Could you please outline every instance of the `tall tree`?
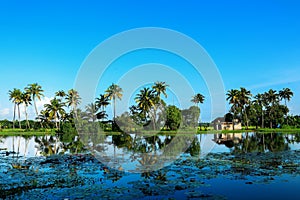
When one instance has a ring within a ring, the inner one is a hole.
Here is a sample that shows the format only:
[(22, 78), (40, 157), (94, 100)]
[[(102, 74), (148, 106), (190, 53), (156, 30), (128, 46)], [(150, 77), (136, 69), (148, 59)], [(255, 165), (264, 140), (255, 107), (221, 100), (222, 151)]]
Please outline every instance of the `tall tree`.
[(48, 110), (41, 110), (39, 116), (38, 115), (37, 119), (40, 119), (42, 123), (43, 123), (47, 126), (45, 127), (49, 127), (49, 121), (50, 119)]
[(79, 104), (80, 104), (81, 100), (81, 99), (78, 92), (76, 90), (72, 89), (71, 88), (68, 92), (67, 96), (66, 97), (66, 102), (68, 107), (71, 107), (71, 112), (75, 113), (75, 117), (77, 118), (76, 109)]
[(109, 106), (109, 101), (108, 97), (102, 94), (99, 94), (101, 95), (97, 98), (96, 99), (95, 103), (97, 107), (97, 108), (102, 109), (103, 112), (105, 108), (108, 104)]
[(164, 82), (157, 81), (157, 83), (156, 81), (152, 87), (152, 88), (154, 91), (153, 92), (155, 98), (154, 99), (155, 106), (153, 106), (153, 113), (154, 119), (153, 123), (156, 125), (154, 125), (156, 128), (157, 120), (156, 122), (157, 114), (159, 109), (163, 112), (165, 109), (165, 103), (161, 98), (161, 94), (163, 94), (165, 98), (167, 98), (167, 94), (166, 92), (168, 85)]
[(22, 93), (20, 89), (18, 89), (14, 88), (13, 90), (9, 90), (9, 100), (10, 100), (14, 103), (14, 107), (13, 124), (13, 128), (15, 128), (15, 116), (16, 108), (18, 107), (19, 124), (20, 129), (21, 128), (20, 119), (20, 111), (19, 106), (21, 102), (22, 104), (22, 97), (21, 99)]
[(152, 87), (155, 91), (158, 97), (160, 98), (161, 93), (162, 94), (166, 97), (164, 98), (167, 98), (167, 95), (166, 90), (169, 85), (168, 86), (165, 82), (161, 82), (157, 81)]
[(151, 109), (153, 109), (156, 105), (155, 99), (156, 97), (154, 93), (154, 91), (149, 88), (144, 88), (140, 90), (140, 91), (135, 98), (136, 103), (138, 104), (137, 106), (138, 108), (144, 116), (148, 116), (152, 119), (153, 123), (153, 127), (155, 131), (156, 128), (155, 123), (156, 120), (154, 114), (151, 113)]
[(84, 118), (88, 120), (92, 119), (92, 122), (95, 122), (97, 118), (97, 112), (98, 110), (95, 104), (93, 103), (88, 104), (85, 108), (85, 116)]
[(265, 93), (267, 106), (267, 111), (269, 115), (269, 124), (270, 128), (273, 128), (273, 123), (274, 119), (276, 122), (276, 119), (274, 117), (276, 110), (275, 111), (275, 106), (279, 104), (279, 96), (276, 90), (270, 89), (269, 91)]
[[(201, 111), (199, 103), (202, 104), (204, 102), (205, 98), (202, 94), (198, 93), (192, 97), (191, 102), (195, 103), (195, 105), (196, 105), (199, 107), (200, 113)], [(200, 119), (200, 114), (199, 117)]]
[(121, 100), (123, 95), (123, 91), (121, 87), (113, 83), (112, 83), (105, 92), (106, 92), (105, 97), (107, 97), (111, 100), (113, 100), (113, 111), (114, 115), (113, 117), (113, 121), (115, 121), (116, 113), (116, 101), (117, 99)]
[(31, 96), (30, 94), (25, 91), (25, 92), (22, 93), (22, 98), (21, 96), (24, 105), (24, 109), (26, 121), (26, 125), (28, 129), (30, 129), (30, 125), (28, 119), (27, 107), (30, 105), (31, 105), (31, 100), (32, 102)]
[(252, 95), (250, 91), (242, 87), (241, 86), (238, 97), (240, 106), (241, 108), (242, 115), (244, 116), (246, 124), (246, 129), (248, 129), (248, 118), (246, 110), (246, 108), (250, 103), (251, 97)]
[[(43, 94), (44, 91), (40, 85), (37, 84), (39, 83), (35, 83), (31, 84), (28, 84), (28, 85), (25, 89), (26, 92), (30, 94), (31, 94), (33, 102), (34, 102), (34, 105), (37, 118), (39, 114), (38, 113), (36, 102), (36, 97), (39, 100), (41, 100), (41, 97), (45, 96)], [(43, 127), (42, 123), (40, 120), (41, 127)]]
[(261, 124), (261, 128), (264, 128), (264, 108), (266, 104), (266, 99), (264, 94), (262, 94), (258, 93), (255, 97), (254, 95), (254, 103), (257, 104), (260, 109), (260, 112), (259, 112), (261, 116), (260, 117)]
[(283, 89), (279, 91), (279, 96), (282, 101), (283, 98), (285, 102), (285, 106), (287, 106), (287, 101), (291, 101), (290, 100), (293, 95), (293, 92), (288, 88), (283, 88)]
[[(291, 101), (290, 100), (293, 95), (293, 93), (289, 88), (285, 88), (279, 91), (279, 96), (282, 101), (283, 98), (285, 102), (285, 106), (287, 106), (287, 101)], [(287, 113), (286, 115), (286, 122), (288, 126), (288, 122)]]
[(66, 94), (64, 90), (60, 90), (56, 92), (55, 95), (57, 97), (58, 97), (62, 98), (66, 96)]
[(50, 101), (50, 104), (45, 104), (46, 111), (49, 113), (49, 117), (50, 119), (54, 119), (56, 127), (57, 128), (59, 129), (60, 127), (60, 120), (65, 113), (65, 112), (64, 108), (63, 108), (65, 104), (59, 99), (58, 99), (55, 98)]
[(239, 103), (238, 95), (239, 97), (239, 91), (236, 89), (232, 89), (228, 91), (226, 95), (227, 95), (227, 96), (226, 100), (229, 101), (230, 104), (232, 104), (231, 110), (233, 114), (233, 122), (232, 120), (233, 126), (233, 131), (234, 129), (234, 123), (238, 109)]

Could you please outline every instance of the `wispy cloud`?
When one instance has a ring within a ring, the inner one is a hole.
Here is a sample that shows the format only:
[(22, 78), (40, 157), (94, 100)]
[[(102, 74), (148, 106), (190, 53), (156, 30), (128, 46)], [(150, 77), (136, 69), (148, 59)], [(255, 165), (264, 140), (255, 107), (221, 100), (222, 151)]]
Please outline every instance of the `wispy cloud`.
[(10, 109), (8, 108), (4, 108), (0, 110), (0, 119), (4, 119), (9, 117), (10, 111)]
[[(53, 99), (53, 97), (45, 97), (47, 96), (43, 97), (42, 96), (41, 100), (37, 100), (36, 102), (38, 111), (39, 112), (44, 109), (44, 105), (47, 104), (49, 104), (51, 99)], [(30, 119), (35, 119), (36, 117), (36, 115), (33, 103), (32, 101), (32, 107), (31, 105), (28, 109), (28, 115)]]
[(246, 89), (255, 89), (268, 87), (273, 86), (279, 85), (292, 83), (299, 82), (300, 82), (300, 78), (293, 78), (295, 79), (281, 80), (271, 82), (267, 82), (254, 85), (246, 87), (248, 88)]

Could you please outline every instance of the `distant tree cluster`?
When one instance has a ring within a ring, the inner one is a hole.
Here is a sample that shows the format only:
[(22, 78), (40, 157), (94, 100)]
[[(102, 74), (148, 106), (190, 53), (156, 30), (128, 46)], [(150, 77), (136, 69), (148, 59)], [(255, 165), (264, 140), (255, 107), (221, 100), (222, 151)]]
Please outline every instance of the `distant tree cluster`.
[[(237, 119), (242, 122), (244, 126), (248, 129), (250, 125), (258, 127), (265, 128), (263, 127), (273, 128), (284, 125), (289, 125), (291, 117), (288, 117), (289, 110), (287, 106), (287, 101), (290, 101), (294, 93), (288, 88), (283, 89), (278, 92), (275, 90), (270, 89), (270, 90), (264, 93), (259, 93), (254, 96), (250, 91), (242, 87), (243, 88), (237, 89), (232, 89), (227, 92), (227, 99), (231, 105), (229, 114), (225, 115), (226, 120), (232, 120)], [(281, 102), (284, 101), (284, 104)]]

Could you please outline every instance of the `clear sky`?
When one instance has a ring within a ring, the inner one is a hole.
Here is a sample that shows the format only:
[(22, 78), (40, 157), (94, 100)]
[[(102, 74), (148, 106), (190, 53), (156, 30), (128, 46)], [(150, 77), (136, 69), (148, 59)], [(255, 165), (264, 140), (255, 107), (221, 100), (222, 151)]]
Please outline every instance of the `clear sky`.
[[(245, 87), (254, 93), (267, 91), (271, 88), (278, 90), (288, 86), (295, 93), (289, 105), (292, 114), (300, 114), (300, 11), (300, 5), (298, 1), (285, 0), (261, 1), (256, 0), (234, 1), (203, 1), (199, 0), (179, 1), (156, 0), (148, 1), (50, 1), (29, 1), (2, 0), (0, 6), (0, 119), (12, 119), (12, 104), (8, 99), (8, 90), (15, 88), (23, 89), (28, 83), (39, 83), (45, 91), (45, 102), (61, 89), (66, 90), (72, 88), (78, 72), (83, 61), (97, 45), (114, 34), (130, 29), (142, 27), (161, 27), (176, 30), (192, 38), (204, 47), (219, 69), (226, 90), (234, 88)], [(146, 63), (153, 61), (166, 63), (170, 65), (178, 63), (174, 57), (162, 52), (149, 51), (144, 61)], [(209, 97), (207, 97), (208, 101), (202, 105), (202, 121), (210, 121), (209, 108)], [(197, 92), (209, 96), (207, 89), (200, 77)], [(137, 59), (146, 52), (140, 52), (123, 59), (125, 66), (130, 64), (131, 56)], [(112, 82), (108, 80), (99, 86), (99, 93)], [(195, 76), (187, 74), (185, 78), (194, 82)], [(134, 64), (142, 64), (144, 60), (140, 61)], [(33, 109), (29, 114), (33, 117)], [(182, 107), (188, 107), (187, 103)]]

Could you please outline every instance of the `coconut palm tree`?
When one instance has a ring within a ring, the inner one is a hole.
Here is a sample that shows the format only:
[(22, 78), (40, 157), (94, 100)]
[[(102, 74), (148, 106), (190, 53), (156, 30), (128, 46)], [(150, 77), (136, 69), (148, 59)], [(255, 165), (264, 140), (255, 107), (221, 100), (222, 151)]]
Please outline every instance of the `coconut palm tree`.
[(266, 99), (266, 103), (269, 109), (270, 127), (271, 128), (273, 127), (273, 123), (274, 117), (273, 117), (275, 113), (274, 109), (275, 105), (279, 104), (279, 95), (276, 90), (270, 89), (269, 91), (265, 93)]
[(113, 83), (112, 83), (105, 92), (106, 92), (105, 97), (107, 97), (111, 100), (113, 100), (113, 108), (114, 112), (113, 121), (115, 121), (116, 113), (116, 99), (117, 99), (121, 100), (123, 95), (123, 91), (122, 88), (117, 85)]
[(77, 115), (75, 111), (76, 111), (78, 105), (80, 104), (81, 100), (81, 99), (78, 92), (76, 90), (72, 89), (71, 88), (68, 92), (68, 94), (66, 96), (66, 103), (68, 107), (71, 107), (71, 112), (74, 112), (75, 114), (76, 119), (77, 117)]
[(166, 90), (169, 85), (168, 86), (165, 82), (161, 82), (157, 81), (152, 87), (155, 91), (158, 97), (160, 98), (161, 93), (162, 94), (166, 97), (164, 98), (167, 98), (167, 95)]
[[(199, 103), (202, 104), (204, 102), (205, 98), (202, 94), (198, 93), (192, 97), (191, 102), (195, 103), (195, 106), (196, 104), (199, 108), (200, 111), (200, 107)], [(200, 119), (200, 114), (199, 117)]]
[(66, 94), (64, 90), (60, 90), (56, 92), (55, 95), (57, 97), (58, 97), (62, 98), (66, 96)]
[(97, 98), (96, 99), (95, 103), (98, 109), (101, 109), (101, 107), (103, 112), (105, 108), (108, 104), (109, 106), (109, 101), (108, 97), (102, 94), (99, 94), (101, 95)]
[(48, 127), (49, 121), (50, 120), (49, 117), (49, 112), (46, 110), (41, 110), (39, 116), (36, 118), (41, 120), (41, 123), (47, 124), (46, 125), (46, 127)]
[(243, 116), (244, 114), (246, 125), (246, 129), (248, 129), (248, 118), (246, 110), (246, 107), (249, 105), (250, 101), (252, 95), (250, 91), (242, 87), (241, 87), (238, 95), (239, 103), (239, 104), (241, 108), (241, 112)]
[(270, 89), (266, 94), (267, 99), (268, 103), (272, 105), (272, 106), (278, 103), (279, 103), (279, 96), (276, 90)]
[(28, 119), (27, 107), (30, 105), (31, 105), (31, 100), (32, 102), (31, 95), (29, 93), (25, 92), (23, 92), (22, 95), (22, 100), (24, 105), (24, 109), (26, 121), (26, 125), (28, 129), (30, 129), (30, 125)]
[(198, 93), (196, 95), (192, 97), (191, 102), (196, 103), (194, 104), (198, 106), (199, 103), (203, 103), (205, 99), (205, 98), (202, 94)]
[[(285, 102), (285, 106), (287, 106), (287, 101), (291, 101), (290, 100), (293, 95), (293, 93), (289, 88), (285, 88), (279, 91), (279, 96), (282, 101), (283, 98)], [(287, 113), (286, 115), (286, 119), (287, 125), (288, 125)]]
[(260, 109), (261, 117), (261, 128), (264, 128), (264, 108), (266, 104), (265, 95), (263, 94), (258, 93), (254, 98), (254, 101), (253, 102), (257, 104), (261, 110)]
[(46, 111), (49, 113), (49, 117), (50, 119), (54, 119), (56, 127), (57, 128), (59, 129), (60, 127), (60, 120), (62, 116), (66, 113), (63, 107), (64, 107), (65, 104), (60, 101), (62, 100), (58, 99), (55, 98), (50, 101), (50, 104), (45, 104)]
[(16, 108), (18, 108), (18, 112), (19, 124), (19, 128), (21, 128), (20, 117), (20, 110), (19, 106), (22, 102), (22, 93), (20, 89), (18, 89), (14, 88), (13, 90), (9, 90), (9, 100), (10, 100), (14, 103), (14, 107), (13, 124), (13, 128), (15, 128), (15, 114)]
[(16, 91), (18, 89), (14, 88), (13, 90), (9, 90), (8, 95), (9, 93), (9, 100), (12, 101), (13, 105), (14, 103), (14, 110), (13, 113), (14, 111), (13, 118), (13, 130), (15, 127), (15, 117), (16, 105), (15, 101)]
[(279, 96), (281, 100), (284, 99), (285, 101), (285, 106), (287, 106), (287, 101), (291, 101), (290, 100), (293, 95), (293, 93), (289, 88), (285, 88), (279, 91)]
[[(39, 83), (34, 83), (32, 84), (28, 84), (28, 85), (25, 89), (25, 91), (31, 95), (32, 97), (32, 101), (33, 99), (36, 115), (38, 118), (38, 112), (36, 102), (36, 97), (39, 100), (41, 100), (41, 97), (45, 96), (43, 94), (44, 91), (40, 85), (37, 84)], [(43, 126), (41, 122), (40, 122), (42, 129), (43, 127)]]
[(85, 108), (86, 108), (85, 110), (85, 114), (84, 118), (88, 120), (92, 119), (92, 122), (95, 122), (97, 118), (97, 112), (98, 110), (95, 104), (93, 103), (88, 104)]
[(152, 90), (149, 88), (143, 88), (137, 95), (135, 99), (136, 103), (138, 104), (137, 106), (140, 111), (146, 116), (149, 115), (153, 122), (153, 126), (154, 130), (156, 129), (155, 122), (156, 121), (155, 118), (154, 114), (151, 113), (151, 109), (155, 109), (156, 103), (156, 95), (154, 94), (154, 90)]
[(239, 92), (237, 89), (232, 89), (228, 91), (226, 95), (227, 95), (227, 96), (226, 100), (229, 101), (229, 104), (232, 104), (231, 111), (232, 109), (233, 117), (233, 131), (234, 129), (234, 123), (236, 116), (238, 108), (239, 102), (238, 104), (239, 100), (238, 98)]

